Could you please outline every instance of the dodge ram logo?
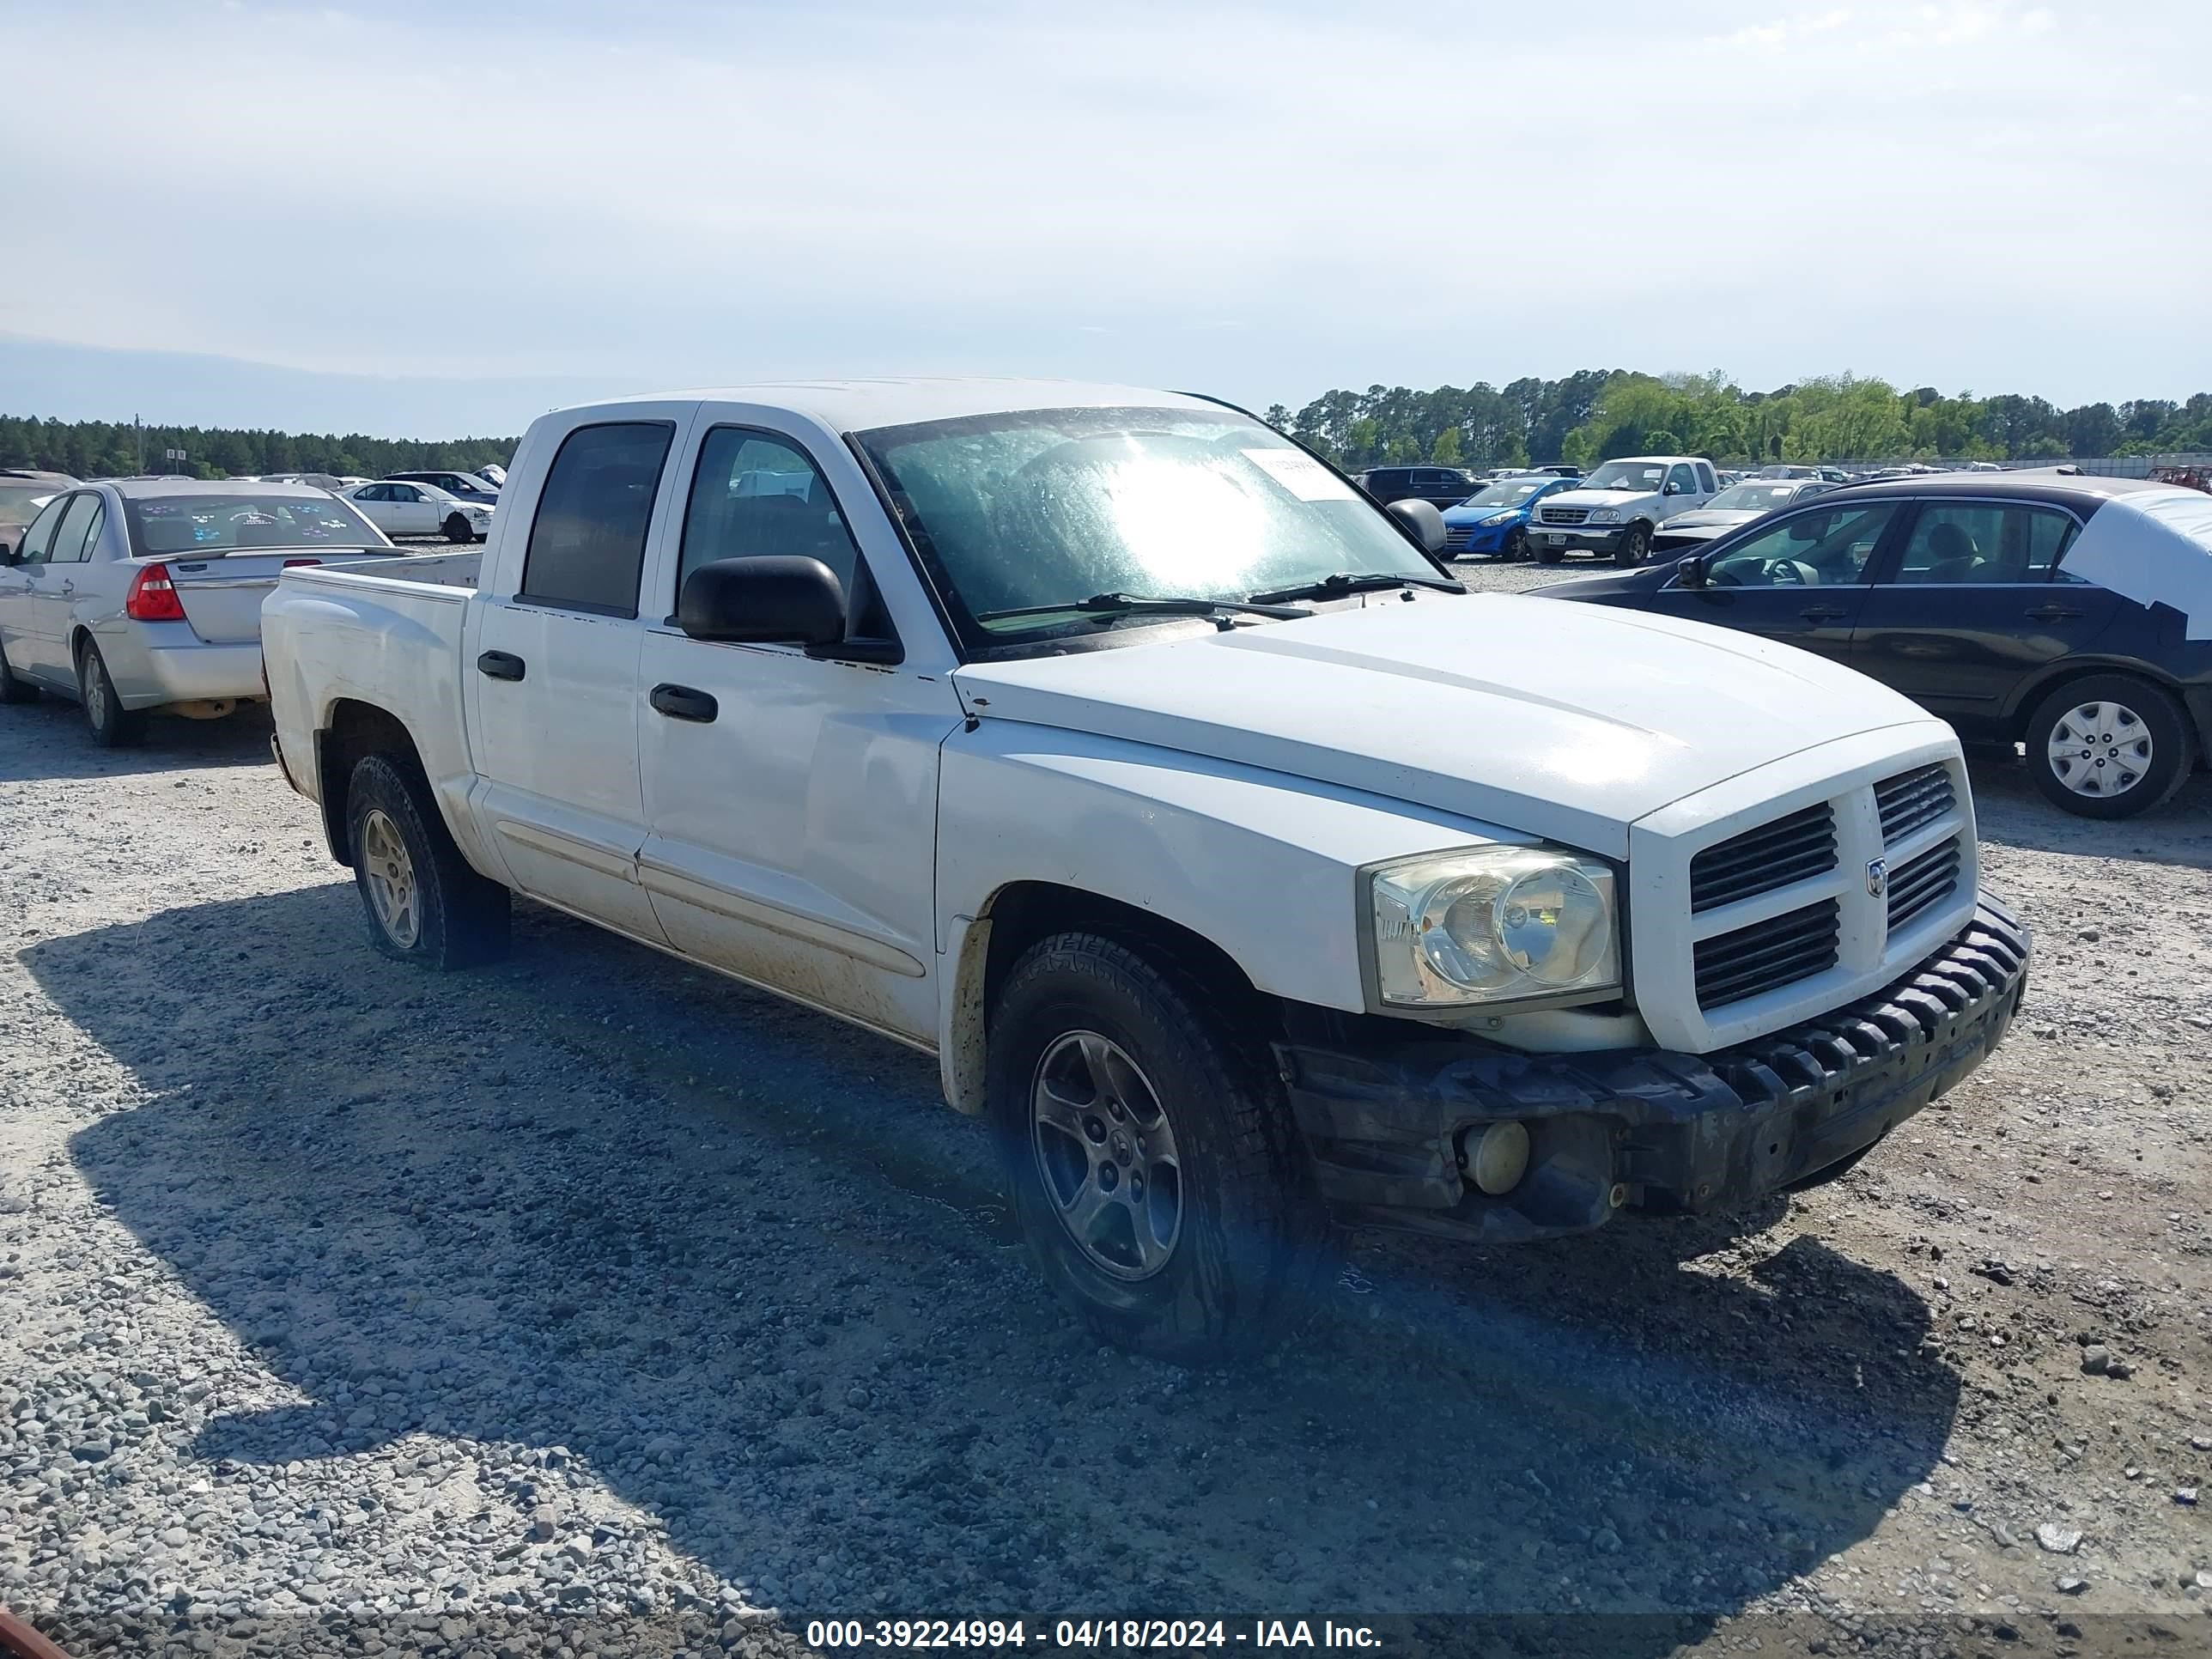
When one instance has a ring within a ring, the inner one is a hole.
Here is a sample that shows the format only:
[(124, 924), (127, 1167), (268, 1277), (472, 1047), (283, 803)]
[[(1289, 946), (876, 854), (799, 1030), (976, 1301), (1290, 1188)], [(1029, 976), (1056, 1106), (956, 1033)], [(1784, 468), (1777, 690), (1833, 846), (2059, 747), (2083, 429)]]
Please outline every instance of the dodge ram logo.
[(1883, 896), (1887, 889), (1887, 870), (1886, 859), (1878, 859), (1869, 861), (1866, 866), (1866, 890), (1869, 896), (1877, 898)]

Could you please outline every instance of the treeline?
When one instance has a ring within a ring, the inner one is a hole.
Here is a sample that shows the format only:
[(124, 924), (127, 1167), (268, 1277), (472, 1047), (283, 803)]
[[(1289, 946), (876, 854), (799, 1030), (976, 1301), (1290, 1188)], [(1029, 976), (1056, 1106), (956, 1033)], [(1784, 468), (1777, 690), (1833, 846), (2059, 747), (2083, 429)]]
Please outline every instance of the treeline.
[(1523, 379), (1503, 386), (1441, 387), (1427, 392), (1372, 386), (1364, 393), (1333, 390), (1295, 411), (1276, 404), (1265, 418), (1349, 468), (1424, 461), (1479, 468), (1560, 462), (1582, 465), (1635, 453), (1695, 453), (1722, 461), (1984, 460), (2016, 462), (2212, 450), (2212, 393), (2198, 393), (2184, 403), (2151, 399), (2063, 409), (2039, 397), (1945, 395), (1931, 386), (1904, 391), (1875, 379), (1817, 378), (1770, 392), (1746, 392), (1719, 374), (1663, 375), (1589, 370), (1554, 380)]
[[(0, 465), (60, 471), (82, 478), (131, 475), (142, 471), (208, 477), (302, 471), (377, 477), (395, 471), (437, 468), (465, 471), (509, 459), (519, 441), (513, 438), (465, 438), (439, 441), (380, 439), (362, 434), (301, 434), (268, 430), (79, 422), (0, 416)], [(183, 449), (188, 457), (182, 465), (162, 459), (168, 449)]]

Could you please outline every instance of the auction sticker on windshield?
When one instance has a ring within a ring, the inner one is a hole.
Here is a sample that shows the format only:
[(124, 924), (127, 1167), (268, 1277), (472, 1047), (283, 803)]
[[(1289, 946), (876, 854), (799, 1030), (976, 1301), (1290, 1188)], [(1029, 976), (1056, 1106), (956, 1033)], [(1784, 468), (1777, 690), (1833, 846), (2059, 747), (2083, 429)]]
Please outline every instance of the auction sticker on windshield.
[(1245, 458), (1264, 471), (1297, 500), (1308, 501), (1353, 500), (1358, 498), (1351, 487), (1314, 457), (1293, 448), (1247, 448), (1242, 452)]

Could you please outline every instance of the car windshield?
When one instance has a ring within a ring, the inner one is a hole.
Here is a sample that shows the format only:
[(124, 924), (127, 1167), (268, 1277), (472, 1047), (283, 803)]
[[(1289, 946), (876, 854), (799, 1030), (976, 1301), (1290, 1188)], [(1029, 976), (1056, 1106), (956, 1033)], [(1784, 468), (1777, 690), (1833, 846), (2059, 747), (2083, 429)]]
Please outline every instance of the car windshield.
[(856, 434), (966, 639), (987, 646), (1012, 635), (1079, 624), (1079, 614), (975, 620), (979, 615), (1079, 600), (1106, 593), (1231, 600), (1340, 575), (1437, 576), (1382, 511), (1312, 456), (1259, 422), (1231, 412), (1136, 407), (1016, 411), (878, 429)]
[(1471, 499), (1466, 505), (1475, 507), (1501, 507), (1519, 505), (1557, 480), (1547, 477), (1535, 479), (1515, 479), (1492, 484)]
[(40, 507), (58, 491), (53, 485), (0, 483), (0, 526), (27, 526), (35, 518)]
[(244, 549), (329, 546), (382, 548), (388, 544), (349, 504), (330, 496), (265, 495), (243, 493), (125, 500), (125, 513), (132, 556), (141, 557), (220, 552)]
[(1662, 486), (1665, 471), (1665, 465), (1661, 463), (1620, 460), (1604, 463), (1583, 480), (1578, 487), (1587, 489), (1657, 491)]
[(1797, 493), (1800, 487), (1796, 482), (1741, 483), (1722, 491), (1707, 504), (1709, 510), (1765, 512), (1785, 503)]

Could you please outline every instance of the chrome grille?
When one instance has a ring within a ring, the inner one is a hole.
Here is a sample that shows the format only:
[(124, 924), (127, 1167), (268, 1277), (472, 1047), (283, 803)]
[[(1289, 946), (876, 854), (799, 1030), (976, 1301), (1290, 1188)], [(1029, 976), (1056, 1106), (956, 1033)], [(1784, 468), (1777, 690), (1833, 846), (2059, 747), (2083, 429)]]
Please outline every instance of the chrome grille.
[(1840, 915), (1838, 901), (1832, 898), (1695, 944), (1693, 975), (1699, 1010), (1707, 1011), (1818, 975), (1838, 963)]
[(1955, 836), (1909, 861), (1890, 875), (1887, 883), (1887, 927), (1893, 933), (1954, 892), (1961, 861), (1961, 848)]
[(1546, 507), (1540, 509), (1542, 522), (1548, 525), (1580, 525), (1589, 518), (1589, 508), (1570, 507)]
[(1885, 843), (1893, 843), (1951, 812), (1954, 803), (1954, 784), (1948, 769), (1938, 763), (1878, 782), (1875, 791)]
[(1831, 803), (1820, 802), (1698, 853), (1691, 864), (1691, 909), (1695, 914), (1781, 888), (1832, 871), (1838, 862), (1834, 814)]

